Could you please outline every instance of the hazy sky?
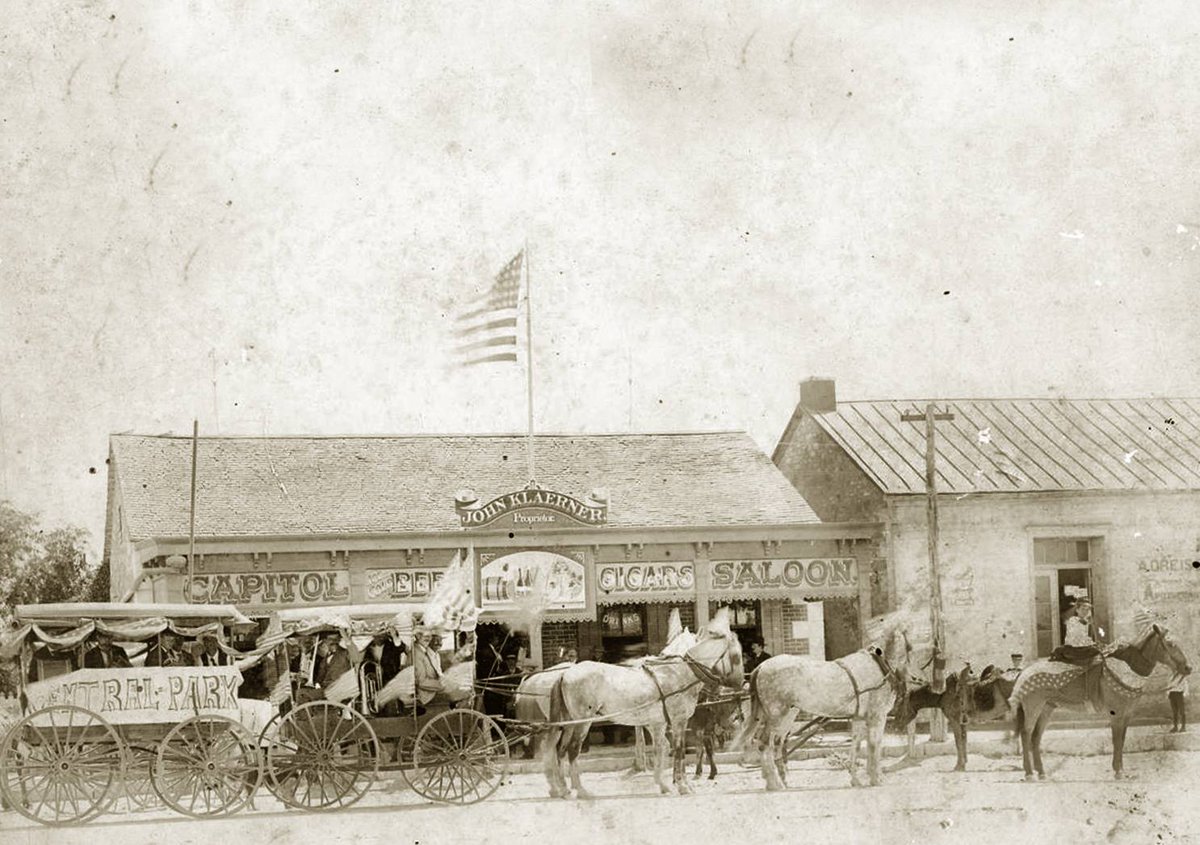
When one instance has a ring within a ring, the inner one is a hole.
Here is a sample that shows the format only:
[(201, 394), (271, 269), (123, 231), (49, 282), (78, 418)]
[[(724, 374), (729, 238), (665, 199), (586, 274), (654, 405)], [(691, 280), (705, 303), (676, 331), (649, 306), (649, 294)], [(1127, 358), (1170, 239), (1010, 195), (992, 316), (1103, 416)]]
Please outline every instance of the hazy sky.
[(448, 332), (456, 307), (482, 290), (527, 237), (531, 245), (538, 427), (556, 432), (744, 428), (768, 451), (781, 433), (805, 375), (836, 376), (840, 398), (1199, 394), (1200, 150), (1200, 19), (1191, 3), (718, 3), (628, 4), (372, 2), (4, 3), (0, 145), (4, 157), (0, 236), (0, 494), (52, 524), (81, 523), (101, 542), (109, 432), (187, 433), (198, 416), (203, 434), (481, 432), (521, 430), (525, 423), (524, 376), (517, 368), (448, 373)]

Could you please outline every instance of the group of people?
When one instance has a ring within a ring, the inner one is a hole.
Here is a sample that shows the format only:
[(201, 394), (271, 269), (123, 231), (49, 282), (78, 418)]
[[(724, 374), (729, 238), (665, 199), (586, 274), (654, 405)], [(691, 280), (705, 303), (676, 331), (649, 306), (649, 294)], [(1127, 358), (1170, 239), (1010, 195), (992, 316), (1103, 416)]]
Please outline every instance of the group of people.
[[(221, 650), (218, 638), (213, 634), (202, 634), (189, 649), (182, 636), (170, 630), (164, 630), (152, 641), (146, 651), (144, 661), (139, 661), (142, 665), (154, 667), (195, 666), (221, 666), (230, 664), (229, 656)], [(34, 653), (35, 659), (30, 668), (29, 682), (37, 681), (38, 660), (53, 660), (66, 661), (69, 669), (132, 668), (133, 663), (126, 649), (114, 641), (113, 635), (104, 631), (97, 631), (81, 647), (54, 649), (44, 646)]]

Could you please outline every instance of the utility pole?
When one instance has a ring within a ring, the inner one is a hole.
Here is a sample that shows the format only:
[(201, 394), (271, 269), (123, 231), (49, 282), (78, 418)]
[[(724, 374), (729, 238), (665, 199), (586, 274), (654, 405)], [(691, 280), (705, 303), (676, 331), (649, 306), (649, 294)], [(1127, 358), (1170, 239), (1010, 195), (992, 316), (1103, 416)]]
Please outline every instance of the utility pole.
[[(926, 467), (925, 480), (926, 486), (931, 625), (933, 644), (931, 690), (939, 694), (945, 690), (944, 670), (946, 662), (944, 654), (945, 634), (942, 612), (940, 573), (938, 557), (938, 507), (936, 483), (936, 422), (953, 420), (956, 416), (948, 411), (937, 413), (934, 403), (928, 403), (923, 413), (913, 412), (901, 414), (901, 420), (905, 422), (924, 422), (926, 445)], [(940, 717), (935, 715), (931, 732), (932, 738), (937, 741), (944, 740), (944, 726)]]

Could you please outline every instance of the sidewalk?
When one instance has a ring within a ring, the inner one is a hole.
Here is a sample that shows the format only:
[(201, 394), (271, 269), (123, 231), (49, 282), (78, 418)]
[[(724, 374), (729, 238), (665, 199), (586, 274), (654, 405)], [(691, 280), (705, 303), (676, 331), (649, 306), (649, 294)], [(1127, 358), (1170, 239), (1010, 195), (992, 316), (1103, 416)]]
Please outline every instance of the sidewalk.
[[(1112, 752), (1110, 728), (1064, 721), (1061, 725), (1052, 721), (1043, 738), (1042, 748), (1051, 753), (1075, 756), (1110, 756)], [(1162, 724), (1133, 725), (1127, 731), (1124, 749), (1126, 753), (1152, 751), (1200, 751), (1200, 727), (1184, 734), (1173, 734)], [(1016, 737), (1007, 738), (1004, 723), (997, 723), (997, 727), (987, 729), (973, 728), (968, 735), (968, 755), (992, 758), (1018, 757), (1020, 752)], [(593, 746), (578, 759), (581, 772), (615, 772), (631, 768), (634, 761), (634, 747)], [(791, 756), (791, 760), (804, 760), (849, 753), (850, 735), (845, 731), (828, 731), (814, 737)], [(918, 732), (911, 758), (918, 759), (957, 754), (952, 736), (942, 742), (932, 742), (926, 734)], [(735, 752), (726, 750), (716, 752), (717, 766), (758, 763), (757, 750)], [(541, 761), (522, 759), (523, 747), (512, 748), (509, 770), (514, 773), (533, 773), (542, 771)], [(884, 757), (899, 758), (905, 756), (907, 745), (906, 736), (888, 733), (884, 741)], [(688, 755), (689, 765), (695, 765), (695, 748), (690, 748)]]

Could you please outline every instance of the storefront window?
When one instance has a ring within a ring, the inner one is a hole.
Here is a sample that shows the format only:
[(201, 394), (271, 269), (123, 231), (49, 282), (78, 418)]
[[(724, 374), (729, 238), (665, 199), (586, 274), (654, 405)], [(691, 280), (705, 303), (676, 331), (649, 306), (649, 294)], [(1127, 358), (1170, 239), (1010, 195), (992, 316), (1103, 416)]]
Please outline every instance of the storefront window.
[(602, 611), (601, 618), (602, 635), (606, 637), (642, 637), (644, 630), (643, 608), (635, 606), (614, 606), (606, 608)]
[(1034, 622), (1037, 653), (1039, 657), (1046, 657), (1063, 641), (1066, 621), (1076, 601), (1082, 598), (1092, 599), (1098, 620), (1103, 609), (1096, 605), (1096, 599), (1093, 595), (1093, 562), (1096, 558), (1096, 545), (1100, 541), (1086, 538), (1069, 537), (1065, 538), (1038, 538), (1034, 540), (1034, 556), (1037, 569), (1034, 581)]

